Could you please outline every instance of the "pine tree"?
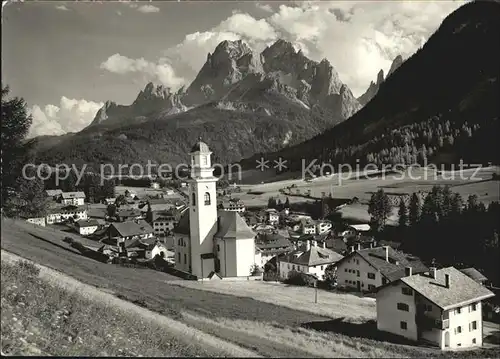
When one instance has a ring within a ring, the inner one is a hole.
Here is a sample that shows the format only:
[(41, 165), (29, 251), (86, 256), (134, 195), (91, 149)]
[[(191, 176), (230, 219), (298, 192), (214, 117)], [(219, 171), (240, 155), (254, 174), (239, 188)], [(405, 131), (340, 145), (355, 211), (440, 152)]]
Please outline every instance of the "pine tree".
[(275, 209), (277, 204), (276, 201), (277, 200), (273, 197), (270, 197), (268, 201), (268, 208), (270, 209), (274, 208)]
[(371, 216), (371, 222), (377, 231), (383, 228), (387, 220), (391, 213), (392, 208), (389, 197), (385, 193), (382, 188), (377, 191), (377, 192), (372, 195), (369, 204), (368, 208), (368, 212)]
[(413, 193), (411, 199), (410, 198), (409, 213), (409, 222), (411, 226), (415, 226), (420, 221), (421, 213), (421, 201), (419, 196), (417, 193)]
[(399, 209), (398, 213), (399, 219), (399, 226), (403, 228), (407, 226), (408, 222), (408, 211), (404, 197), (401, 197), (399, 205)]

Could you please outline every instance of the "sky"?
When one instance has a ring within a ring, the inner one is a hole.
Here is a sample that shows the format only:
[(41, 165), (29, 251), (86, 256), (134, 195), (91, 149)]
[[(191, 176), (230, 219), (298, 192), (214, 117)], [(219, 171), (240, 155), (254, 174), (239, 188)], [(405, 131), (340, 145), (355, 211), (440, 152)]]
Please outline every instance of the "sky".
[(12, 3), (2, 7), (2, 84), (10, 87), (12, 96), (24, 97), (34, 118), (30, 136), (43, 135), (57, 135), (81, 130), (91, 122), (99, 108), (108, 100), (123, 104), (130, 104), (149, 81), (165, 85), (174, 90), (189, 85), (206, 60), (208, 54), (223, 40), (243, 40), (257, 52), (279, 39), (290, 41), (312, 60), (328, 59), (339, 74), (341, 81), (349, 86), (355, 96), (361, 96), (382, 68), (386, 74), (394, 58), (400, 54), (405, 60), (418, 49), (439, 26), (443, 19), (461, 5), (464, 1), (324, 1), (254, 2), (220, 1), (124, 2), (88, 2), (40, 1)]

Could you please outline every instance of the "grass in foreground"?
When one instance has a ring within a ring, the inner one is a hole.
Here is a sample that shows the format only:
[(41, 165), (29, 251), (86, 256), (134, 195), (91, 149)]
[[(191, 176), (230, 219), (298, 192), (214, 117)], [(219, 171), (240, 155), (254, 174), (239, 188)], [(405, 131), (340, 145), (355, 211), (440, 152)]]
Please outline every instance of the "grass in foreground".
[(206, 356), (211, 355), (198, 347), (187, 345), (169, 336), (165, 329), (152, 323), (146, 323), (137, 315), (130, 314), (91, 300), (82, 298), (77, 294), (53, 286), (39, 278), (39, 269), (30, 262), (20, 261), (14, 264), (1, 263), (1, 345), (2, 353), (8, 355), (94, 356)]

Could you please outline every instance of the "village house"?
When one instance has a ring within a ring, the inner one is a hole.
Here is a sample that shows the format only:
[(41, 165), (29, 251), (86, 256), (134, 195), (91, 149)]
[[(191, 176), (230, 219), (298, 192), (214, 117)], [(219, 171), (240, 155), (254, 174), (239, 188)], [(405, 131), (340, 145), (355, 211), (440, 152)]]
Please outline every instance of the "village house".
[(282, 254), (290, 252), (294, 249), (293, 244), (287, 238), (282, 235), (275, 233), (265, 233), (258, 235), (255, 244), (260, 252), (260, 260), (259, 265), (263, 268), (267, 262), (276, 256)]
[(154, 230), (146, 221), (142, 220), (134, 220), (136, 221), (119, 222), (110, 224), (107, 230), (107, 234), (109, 243), (115, 244), (119, 247), (121, 252), (124, 252), (126, 245), (132, 241), (138, 239), (145, 239), (154, 237)]
[(405, 268), (411, 266), (415, 274), (428, 271), (428, 268), (421, 262), (419, 258), (398, 252), (387, 246), (364, 249), (354, 250), (337, 263), (337, 278), (339, 286), (350, 288), (364, 292), (369, 292), (382, 285), (399, 279), (405, 275)]
[(484, 276), (481, 272), (474, 268), (467, 268), (459, 270), (463, 273), (478, 283), (482, 285), (486, 285), (488, 282), (488, 278)]
[(232, 198), (222, 203), (222, 208), (225, 212), (226, 211), (245, 212), (245, 206), (242, 200), (237, 198)]
[(64, 205), (71, 205), (80, 206), (84, 205), (84, 201), (86, 197), (84, 192), (78, 191), (80, 192), (63, 192), (61, 193), (59, 198), (59, 202)]
[(28, 222), (37, 225), (45, 227), (46, 225), (46, 217), (22, 217)]
[(131, 221), (135, 220), (144, 219), (144, 215), (143, 214), (140, 210), (135, 209), (131, 208), (133, 209), (120, 209), (117, 214), (120, 219), (120, 221)]
[(47, 224), (61, 223), (66, 221), (70, 219), (70, 218), (76, 221), (81, 220), (85, 220), (88, 218), (87, 209), (83, 206), (68, 205), (68, 206), (61, 207), (49, 209), (48, 213), (46, 217)]
[(449, 267), (440, 269), (432, 268), (428, 273), (412, 274), (412, 268), (408, 266), (404, 277), (378, 288), (376, 297), (377, 315), (377, 328), (382, 331), (393, 333), (414, 341), (422, 342), (437, 346), (442, 349), (452, 349), (482, 346), (483, 340), (482, 305), (484, 300), (493, 297), (493, 293), (454, 267)]
[(326, 233), (330, 231), (333, 225), (332, 224), (330, 221), (317, 221), (316, 224), (316, 228), (315, 233), (319, 235)]
[(160, 188), (160, 184), (157, 182), (153, 181), (150, 183), (150, 187), (153, 189), (158, 189)]
[(266, 214), (266, 221), (271, 224), (275, 224), (279, 223), (280, 216), (278, 211), (276, 209), (272, 208), (265, 210)]
[(217, 211), (216, 194), (216, 183), (218, 179), (214, 177), (210, 159), (211, 152), (206, 144), (200, 141), (194, 145), (190, 152), (191, 160), (190, 176), (188, 190), (190, 202), (189, 210), (184, 213), (174, 230), (176, 259), (175, 268), (182, 271), (191, 273), (199, 279), (233, 277), (249, 277), (256, 260), (255, 234), (246, 223), (237, 211)]
[(60, 196), (63, 192), (61, 189), (55, 189), (51, 190), (46, 190), (47, 197), (54, 201), (57, 201)]
[(103, 199), (103, 204), (107, 205), (114, 204), (115, 204), (116, 200), (116, 198), (107, 198)]
[(147, 259), (151, 259), (158, 255), (166, 260), (174, 252), (171, 252), (166, 248), (164, 244), (159, 241), (155, 238), (149, 238), (145, 239), (137, 239), (126, 245), (127, 257), (135, 257)]
[(286, 280), (292, 272), (300, 272), (313, 275), (320, 280), (324, 280), (325, 271), (328, 266), (336, 263), (341, 260), (343, 256), (331, 250), (313, 245), (306, 249), (305, 251), (300, 249), (291, 252), (284, 256), (279, 262), (279, 277)]
[(87, 219), (83, 220), (80, 220), (75, 223), (75, 227), (77, 231), (80, 235), (90, 235), (94, 233), (99, 228), (99, 224), (97, 220), (93, 219)]
[(345, 239), (358, 236), (359, 235), (365, 234), (365, 235), (370, 232), (371, 228), (369, 224), (351, 224), (353, 225), (348, 225), (346, 229), (341, 233), (341, 236), (345, 238)]
[(301, 233), (305, 235), (308, 234), (316, 234), (316, 224), (314, 221), (305, 219), (302, 219), (300, 222), (300, 229)]
[(176, 217), (172, 211), (152, 211), (152, 224), (156, 236), (164, 236), (171, 231), (172, 231), (177, 223)]

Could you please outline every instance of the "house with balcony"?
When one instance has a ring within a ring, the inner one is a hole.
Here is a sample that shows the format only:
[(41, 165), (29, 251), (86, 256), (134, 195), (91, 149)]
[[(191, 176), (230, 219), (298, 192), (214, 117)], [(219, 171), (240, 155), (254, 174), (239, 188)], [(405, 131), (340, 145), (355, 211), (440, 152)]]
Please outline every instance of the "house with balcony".
[(173, 230), (175, 226), (178, 222), (175, 215), (172, 211), (153, 211), (152, 214), (151, 223), (153, 227), (155, 235), (163, 237), (165, 236)]
[(306, 219), (302, 219), (300, 222), (300, 230), (303, 235), (312, 234), (316, 234), (316, 224), (314, 221)]
[(415, 274), (428, 271), (428, 269), (421, 261), (418, 257), (408, 255), (402, 252), (396, 251), (390, 247), (384, 246), (364, 249), (351, 247), (350, 253), (337, 263), (337, 275), (338, 285), (361, 292), (372, 292), (378, 287), (399, 279), (405, 275), (405, 268), (411, 266)]
[(427, 273), (413, 274), (411, 267), (406, 267), (405, 276), (378, 288), (376, 296), (377, 316), (377, 329), (383, 331), (398, 335), (417, 342), (422, 342), (436, 346), (442, 349), (455, 349), (482, 346), (483, 340), (482, 305), (483, 301), (494, 296), (492, 292), (460, 271), (453, 267), (439, 269), (431, 268)]
[(232, 198), (230, 199), (222, 202), (222, 208), (225, 212), (226, 211), (245, 212), (245, 206), (242, 200), (237, 198)]
[(84, 206), (68, 205), (66, 206), (53, 208), (49, 209), (46, 219), (47, 224), (63, 223), (71, 218), (76, 221), (81, 220), (86, 220), (88, 217), (87, 209)]

